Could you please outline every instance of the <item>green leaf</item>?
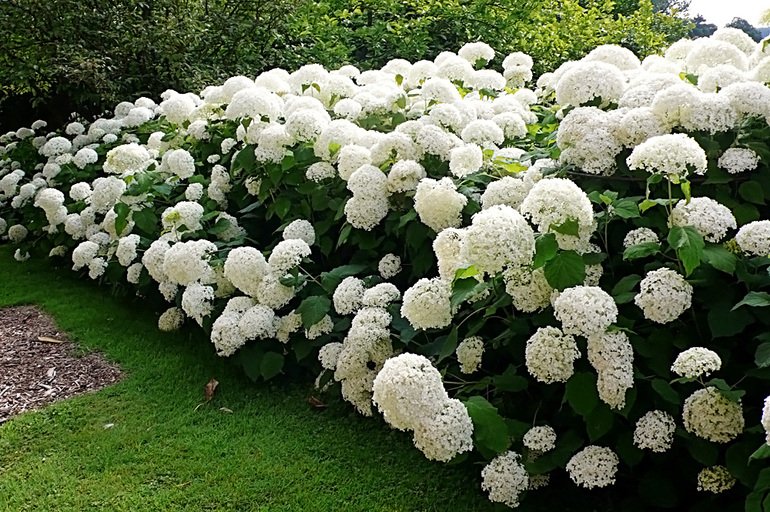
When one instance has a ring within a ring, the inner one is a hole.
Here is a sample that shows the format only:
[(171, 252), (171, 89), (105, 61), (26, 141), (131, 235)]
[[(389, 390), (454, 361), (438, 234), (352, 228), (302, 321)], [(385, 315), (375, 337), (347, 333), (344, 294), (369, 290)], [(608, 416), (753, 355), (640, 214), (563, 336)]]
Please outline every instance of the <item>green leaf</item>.
[(637, 203), (639, 198), (637, 197), (631, 197), (627, 198), (624, 198), (614, 202), (612, 205), (612, 212), (616, 215), (624, 219), (637, 218), (641, 216)]
[(641, 276), (636, 274), (631, 274), (620, 279), (617, 284), (613, 287), (611, 291), (611, 295), (616, 296), (626, 293), (631, 292), (636, 285), (641, 281)]
[(733, 311), (740, 307), (744, 305), (755, 307), (763, 307), (770, 306), (770, 293), (764, 292), (749, 292), (740, 302), (733, 307), (731, 311)]
[(331, 308), (331, 300), (326, 296), (310, 296), (305, 299), (296, 310), (296, 313), (301, 314), (303, 326), (306, 330), (320, 321), (321, 321)]
[(662, 379), (654, 379), (652, 382), (652, 386), (655, 391), (665, 400), (670, 403), (678, 405), (681, 403), (680, 398), (677, 392), (673, 389), (669, 383)]
[(158, 218), (155, 213), (154, 209), (151, 206), (134, 212), (132, 218), (138, 229), (149, 235), (154, 235), (158, 226)]
[(291, 209), (292, 205), (292, 201), (288, 198), (284, 196), (279, 196), (273, 204), (273, 209), (280, 219), (283, 220)]
[(555, 235), (552, 233), (548, 233), (537, 236), (535, 244), (535, 252), (533, 264), (533, 270), (542, 267), (545, 263), (553, 258), (558, 253), (558, 244)]
[(493, 381), (493, 385), (499, 390), (516, 393), (517, 392), (522, 391), (528, 387), (528, 380), (524, 377), (516, 375), (516, 369), (514, 365), (510, 365), (501, 375), (494, 376)]
[(596, 387), (596, 374), (585, 372), (577, 372), (566, 382), (564, 399), (569, 403), (573, 410), (586, 418), (599, 404), (599, 399)]
[(452, 308), (456, 308), (466, 300), (482, 292), (484, 289), (490, 287), (489, 283), (483, 282), (479, 282), (474, 276), (469, 278), (457, 279), (452, 283), (452, 294), (450, 302)]
[(561, 234), (578, 237), (579, 235), (579, 224), (577, 220), (573, 218), (569, 218), (560, 224), (550, 224), (550, 231), (554, 231)]
[(128, 217), (131, 212), (130, 206), (124, 203), (118, 203), (114, 205), (114, 210), (117, 215), (115, 222), (115, 230), (119, 237), (128, 225)]
[(753, 316), (744, 308), (735, 310), (731, 310), (730, 303), (724, 302), (719, 302), (710, 306), (711, 308), (707, 316), (707, 321), (712, 333), (712, 338), (729, 337), (736, 335), (744, 331), (745, 328), (754, 321)]
[(581, 255), (574, 251), (562, 251), (545, 263), (544, 272), (546, 279), (550, 286), (561, 291), (568, 288), (582, 284), (585, 279), (585, 264)]
[(614, 415), (607, 405), (602, 404), (602, 405), (593, 409), (588, 415), (584, 417), (590, 441), (593, 443), (609, 432), (612, 428), (614, 421)]
[(284, 356), (275, 352), (266, 352), (263, 356), (260, 362), (260, 371), (262, 376), (266, 381), (274, 377), (280, 373), (284, 364)]
[(746, 498), (745, 503), (745, 512), (767, 512), (767, 510), (763, 510), (763, 503), (762, 503), (765, 492), (753, 492), (749, 494)]
[(736, 256), (722, 246), (709, 244), (703, 250), (702, 259), (707, 263), (716, 269), (729, 274), (733, 274), (735, 271), (737, 260)]
[(231, 170), (236, 173), (242, 169), (249, 173), (254, 170), (254, 167), (256, 162), (255, 153), (254, 153), (256, 146), (251, 145), (247, 145), (242, 149), (241, 149), (231, 163)]
[(755, 353), (755, 364), (760, 368), (764, 368), (770, 366), (770, 342), (766, 342), (759, 345)]
[(760, 446), (749, 458), (751, 460), (761, 460), (770, 458), (770, 445), (765, 443)]
[(321, 284), (325, 291), (331, 295), (343, 279), (359, 274), (367, 269), (368, 265), (357, 264), (359, 265), (346, 265), (338, 267), (329, 272), (325, 272), (321, 274)]
[(645, 243), (634, 245), (626, 248), (623, 254), (623, 260), (632, 260), (650, 256), (658, 253), (660, 249), (660, 244), (653, 242), (645, 242)]
[(498, 414), (497, 409), (493, 406), (484, 398), (480, 396), (472, 396), (464, 403), (473, 422), (475, 443), (484, 456), (494, 455), (504, 452), (509, 447), (509, 439), (507, 426), (503, 418)]
[(222, 233), (228, 229), (231, 225), (230, 221), (226, 218), (221, 218), (217, 220), (213, 227), (208, 230), (209, 233), (213, 235), (217, 235)]
[(706, 466), (711, 466), (717, 463), (719, 455), (719, 449), (715, 444), (696, 436), (692, 435), (687, 437), (685, 442), (687, 449), (692, 457), (697, 461)]
[(452, 330), (449, 334), (444, 341), (438, 354), (438, 363), (444, 359), (455, 352), (458, 342), (458, 333), (457, 326), (454, 326)]
[(397, 84), (397, 85), (401, 86), (401, 85), (403, 82), (404, 77), (400, 74), (398, 74), (395, 76), (395, 80)]
[(469, 267), (458, 269), (455, 274), (455, 280), (468, 278), (473, 277), (479, 274), (478, 268), (474, 265), (470, 265)]
[(688, 276), (699, 266), (705, 244), (703, 238), (693, 226), (674, 226), (669, 233), (668, 238), (668, 242), (676, 251), (685, 268), (685, 275)]
[(765, 204), (764, 192), (761, 185), (755, 181), (749, 181), (742, 183), (739, 187), (738, 192), (741, 197), (748, 202), (761, 205)]

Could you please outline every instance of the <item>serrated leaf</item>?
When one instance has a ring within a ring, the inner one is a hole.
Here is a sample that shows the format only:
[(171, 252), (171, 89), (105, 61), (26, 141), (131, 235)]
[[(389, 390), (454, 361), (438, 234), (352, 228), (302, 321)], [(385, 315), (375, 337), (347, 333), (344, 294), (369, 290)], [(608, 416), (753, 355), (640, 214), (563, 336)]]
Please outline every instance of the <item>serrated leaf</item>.
[(500, 390), (510, 392), (518, 392), (528, 388), (528, 380), (524, 377), (516, 375), (516, 367), (510, 364), (503, 374), (495, 376), (493, 379), (493, 385)]
[(561, 251), (544, 265), (544, 272), (546, 279), (550, 286), (560, 291), (574, 286), (581, 285), (585, 279), (585, 264), (581, 255), (574, 251)]
[(603, 406), (595, 407), (585, 418), (586, 428), (591, 442), (593, 443), (611, 430), (614, 423), (614, 415), (607, 405), (601, 405)]
[(211, 234), (216, 235), (220, 234), (229, 229), (231, 225), (230, 221), (226, 218), (221, 218), (216, 221), (213, 227), (212, 227), (207, 231)]
[(131, 212), (130, 206), (124, 203), (118, 203), (114, 205), (114, 210), (117, 215), (114, 225), (115, 225), (115, 232), (120, 236), (128, 225), (128, 217)]
[(143, 231), (147, 234), (154, 234), (157, 228), (158, 219), (152, 207), (147, 207), (133, 213), (132, 218), (137, 228)]
[(321, 273), (321, 280), (322, 286), (327, 293), (333, 293), (336, 288), (343, 279), (359, 274), (367, 269), (367, 265), (357, 264), (359, 265), (346, 265), (338, 267), (328, 272)]
[(744, 305), (755, 307), (763, 307), (770, 306), (770, 293), (764, 292), (749, 292), (742, 300), (731, 309), (731, 311), (735, 311), (738, 308)]
[(611, 295), (616, 296), (625, 293), (631, 292), (636, 285), (641, 281), (641, 276), (636, 274), (632, 274), (621, 278), (611, 290)]
[(624, 219), (637, 218), (641, 216), (637, 202), (639, 198), (630, 197), (621, 199), (612, 203), (612, 210), (614, 214)]
[(765, 204), (764, 192), (761, 185), (755, 181), (749, 181), (742, 183), (739, 187), (738, 192), (741, 197), (748, 202), (761, 205)]
[(755, 364), (760, 368), (764, 368), (770, 366), (770, 342), (766, 342), (759, 345), (755, 353)]
[(260, 373), (265, 380), (268, 380), (274, 377), (280, 373), (284, 364), (284, 356), (275, 352), (267, 352), (262, 357), (260, 363)]
[(456, 308), (466, 300), (482, 292), (484, 289), (489, 287), (489, 284), (485, 282), (479, 282), (476, 278), (470, 277), (472, 278), (456, 279), (452, 285), (452, 293), (450, 301), (452, 309)]
[(675, 249), (685, 268), (685, 275), (688, 276), (699, 266), (705, 244), (702, 235), (692, 226), (673, 226), (670, 231), (667, 239), (670, 246)]
[(760, 460), (770, 458), (770, 445), (766, 444), (762, 444), (749, 458), (751, 460)]
[(470, 265), (469, 267), (465, 268), (458, 269), (455, 274), (455, 280), (468, 278), (473, 277), (479, 274), (478, 268), (474, 265)]
[(509, 447), (509, 438), (507, 426), (503, 418), (498, 414), (497, 409), (481, 396), (474, 396), (463, 402), (474, 424), (474, 438), (476, 446), (484, 454), (498, 454), (504, 452)]
[(291, 210), (292, 204), (291, 200), (286, 197), (282, 196), (277, 198), (273, 204), (273, 209), (280, 219), (283, 220), (289, 212)]
[(305, 298), (295, 312), (301, 315), (303, 327), (307, 329), (319, 322), (329, 311), (331, 307), (331, 300), (326, 296), (313, 296)]
[(623, 260), (632, 260), (650, 256), (658, 253), (660, 249), (660, 244), (653, 242), (646, 242), (641, 244), (633, 245), (625, 249), (623, 256)]
[(579, 235), (579, 223), (577, 219), (569, 218), (560, 224), (550, 224), (550, 231), (554, 231), (561, 234), (578, 237)]
[(678, 405), (681, 403), (680, 398), (677, 392), (673, 389), (669, 383), (662, 379), (654, 379), (651, 384), (654, 390), (665, 400), (670, 403)]
[(440, 362), (447, 357), (455, 352), (458, 344), (458, 335), (457, 326), (454, 326), (452, 330), (449, 334), (444, 341), (438, 354), (438, 362)]
[(573, 410), (582, 416), (587, 417), (599, 404), (599, 399), (596, 387), (596, 375), (586, 372), (577, 372), (566, 382), (564, 399), (569, 403)]
[(535, 252), (533, 264), (534, 269), (541, 267), (548, 261), (552, 259), (558, 252), (558, 243), (554, 234), (552, 233), (548, 233), (537, 236), (535, 243)]
[(716, 269), (729, 274), (733, 274), (735, 270), (737, 262), (737, 257), (732, 253), (720, 245), (707, 245), (703, 250), (702, 259), (707, 263)]

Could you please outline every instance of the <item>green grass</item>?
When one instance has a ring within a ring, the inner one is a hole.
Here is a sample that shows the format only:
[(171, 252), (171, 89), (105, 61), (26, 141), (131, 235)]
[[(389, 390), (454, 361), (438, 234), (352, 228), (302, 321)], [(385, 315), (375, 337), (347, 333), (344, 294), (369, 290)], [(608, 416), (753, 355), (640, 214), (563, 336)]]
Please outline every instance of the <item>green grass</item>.
[[(156, 315), (137, 301), (115, 300), (109, 291), (35, 259), (22, 264), (14, 262), (7, 246), (0, 248), (0, 307), (32, 303), (41, 306), (86, 350), (100, 350), (126, 370), (127, 378), (114, 386), (21, 415), (0, 427), (0, 510), (84, 511), (215, 510), (252, 511), (338, 511), (495, 510), (479, 489), (479, 465), (450, 466), (429, 461), (411, 445), (410, 435), (389, 429), (381, 419), (364, 419), (339, 400), (332, 400), (329, 409), (315, 411), (305, 401), (311, 390), (308, 383), (255, 384), (214, 353), (212, 345), (196, 330), (171, 334), (156, 330)], [(213, 402), (196, 409), (203, 399), (203, 386), (213, 377), (221, 383)]]

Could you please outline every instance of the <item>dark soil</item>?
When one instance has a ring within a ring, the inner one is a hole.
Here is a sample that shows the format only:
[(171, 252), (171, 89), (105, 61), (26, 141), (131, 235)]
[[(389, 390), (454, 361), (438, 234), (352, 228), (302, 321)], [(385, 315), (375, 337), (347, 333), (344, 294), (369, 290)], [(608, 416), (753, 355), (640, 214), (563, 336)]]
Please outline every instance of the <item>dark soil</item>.
[[(19, 306), (0, 310), (0, 424), (25, 411), (38, 409), (50, 403), (102, 388), (119, 381), (124, 376), (117, 366), (108, 362), (102, 354), (94, 352), (78, 356), (76, 344), (69, 341), (65, 333), (59, 331), (52, 318), (34, 306)], [(40, 337), (63, 342), (41, 341)]]

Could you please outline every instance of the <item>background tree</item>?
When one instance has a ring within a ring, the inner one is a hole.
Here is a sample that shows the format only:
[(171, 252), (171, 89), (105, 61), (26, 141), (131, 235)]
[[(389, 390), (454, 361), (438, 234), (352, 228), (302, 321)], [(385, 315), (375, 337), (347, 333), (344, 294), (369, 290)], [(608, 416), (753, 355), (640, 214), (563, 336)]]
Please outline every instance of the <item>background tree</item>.
[(718, 27), (714, 24), (707, 23), (705, 19), (702, 15), (698, 14), (692, 20), (693, 26), (688, 35), (691, 38), (709, 37), (716, 31)]
[(751, 37), (754, 41), (758, 42), (762, 40), (762, 36), (760, 32), (753, 25), (743, 18), (735, 17), (732, 21), (725, 25), (729, 27), (737, 28), (743, 31)]

